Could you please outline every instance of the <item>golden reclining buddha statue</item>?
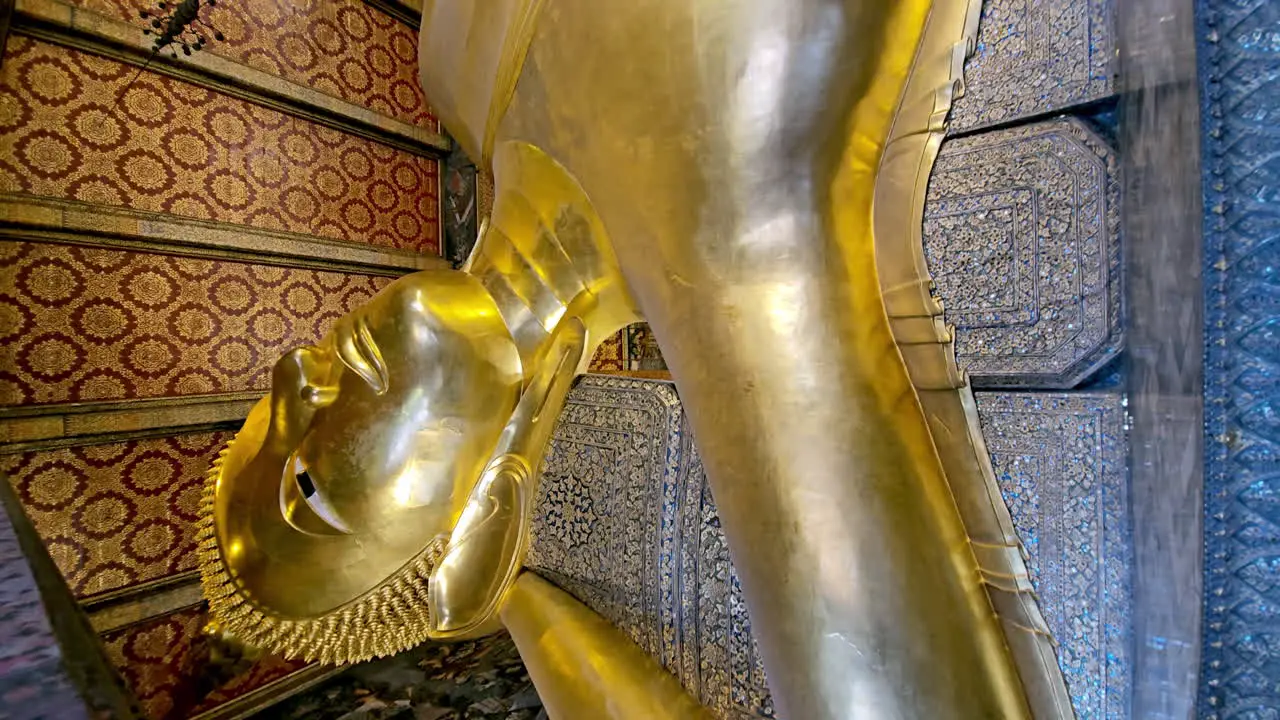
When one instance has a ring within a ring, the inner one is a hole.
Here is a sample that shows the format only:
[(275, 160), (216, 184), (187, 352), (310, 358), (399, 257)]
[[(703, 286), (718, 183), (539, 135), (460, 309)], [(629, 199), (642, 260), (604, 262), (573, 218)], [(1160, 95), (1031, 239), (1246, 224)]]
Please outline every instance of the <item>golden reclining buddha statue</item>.
[(396, 652), (424, 641), (473, 637), (509, 629), (553, 718), (698, 717), (705, 711), (628, 639), (574, 599), (522, 567), (541, 459), (571, 383), (602, 339), (639, 318), (650, 322), (687, 408), (743, 587), (780, 718), (1007, 718), (1071, 716), (1070, 704), (1011, 521), (995, 485), (971, 396), (929, 281), (921, 240), (924, 191), (977, 24), (979, 0), (426, 0), (420, 47), (421, 78), (444, 124), (471, 156), (492, 167), (497, 191), (493, 211), (462, 271), (425, 271), (398, 280), (334, 326), (319, 346), (290, 351), (275, 366), (272, 388), (210, 473), (200, 537), (205, 591), (218, 626), (247, 643), (327, 662), (351, 662)]

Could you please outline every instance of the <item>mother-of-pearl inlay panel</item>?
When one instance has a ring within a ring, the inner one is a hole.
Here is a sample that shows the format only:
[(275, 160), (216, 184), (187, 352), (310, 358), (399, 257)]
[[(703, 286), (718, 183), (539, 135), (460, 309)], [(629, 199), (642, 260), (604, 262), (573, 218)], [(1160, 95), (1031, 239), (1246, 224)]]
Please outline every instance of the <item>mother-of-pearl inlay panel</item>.
[[(700, 458), (673, 383), (588, 375), (572, 391), (548, 454), (535, 512), (529, 566), (571, 593), (616, 625), (682, 681), (688, 691), (721, 718), (773, 717), (773, 705), (742, 592)], [(1128, 527), (1126, 449), (1120, 394), (984, 393), (977, 400), (996, 476), (1030, 558), (1030, 568), (1046, 618), (1060, 644), (1059, 660), (1080, 720), (1123, 718), (1131, 687), (1129, 653), (1130, 532)]]

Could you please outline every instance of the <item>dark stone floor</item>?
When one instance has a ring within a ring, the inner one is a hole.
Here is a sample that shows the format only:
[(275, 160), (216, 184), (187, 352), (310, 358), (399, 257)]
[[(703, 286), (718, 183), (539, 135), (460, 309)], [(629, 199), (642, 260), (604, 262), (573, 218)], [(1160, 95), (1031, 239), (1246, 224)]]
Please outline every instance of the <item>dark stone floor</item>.
[(396, 656), (360, 664), (314, 688), (261, 713), (256, 717), (286, 720), (545, 720), (546, 714), (515, 647), (508, 635), (503, 634), (473, 642), (421, 646)]

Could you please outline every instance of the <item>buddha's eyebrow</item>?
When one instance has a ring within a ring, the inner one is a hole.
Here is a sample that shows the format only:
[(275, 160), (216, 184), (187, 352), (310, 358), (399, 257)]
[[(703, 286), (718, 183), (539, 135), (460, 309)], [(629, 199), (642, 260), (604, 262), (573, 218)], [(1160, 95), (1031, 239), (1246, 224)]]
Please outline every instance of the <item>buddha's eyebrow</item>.
[(389, 389), (389, 378), (382, 355), (364, 319), (359, 317), (349, 317), (340, 319), (334, 326), (338, 356), (343, 364), (359, 376), (380, 396)]

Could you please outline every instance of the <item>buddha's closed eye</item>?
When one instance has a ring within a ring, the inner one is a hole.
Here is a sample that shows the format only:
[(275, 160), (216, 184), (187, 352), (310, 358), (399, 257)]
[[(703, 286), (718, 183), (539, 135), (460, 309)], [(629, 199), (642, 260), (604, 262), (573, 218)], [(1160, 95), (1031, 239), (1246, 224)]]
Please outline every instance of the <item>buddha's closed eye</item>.
[(281, 512), (288, 523), (297, 530), (313, 535), (326, 535), (345, 534), (349, 531), (319, 494), (303, 460), (296, 453), (287, 465), (281, 479)]

